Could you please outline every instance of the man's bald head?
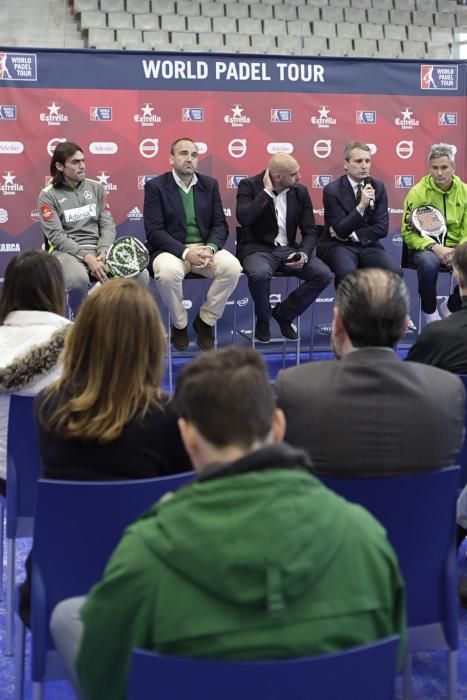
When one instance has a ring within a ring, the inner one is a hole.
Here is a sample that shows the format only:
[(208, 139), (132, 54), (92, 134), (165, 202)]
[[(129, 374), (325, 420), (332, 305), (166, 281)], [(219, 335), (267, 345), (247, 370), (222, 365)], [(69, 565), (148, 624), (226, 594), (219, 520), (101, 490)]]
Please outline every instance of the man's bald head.
[(270, 159), (268, 165), (268, 169), (270, 177), (276, 191), (279, 192), (296, 184), (300, 179), (300, 167), (298, 163), (290, 154), (280, 152), (273, 155)]

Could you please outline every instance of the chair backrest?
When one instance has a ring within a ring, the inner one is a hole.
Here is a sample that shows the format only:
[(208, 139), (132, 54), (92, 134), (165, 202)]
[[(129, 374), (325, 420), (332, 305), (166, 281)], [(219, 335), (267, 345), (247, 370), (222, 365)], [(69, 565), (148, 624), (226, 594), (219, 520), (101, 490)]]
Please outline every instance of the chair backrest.
[(321, 480), (330, 488), (348, 500), (362, 505), (374, 515), (385, 527), (389, 539), (397, 555), (406, 586), (408, 625), (412, 627), (441, 623), (448, 646), (453, 650), (458, 647), (456, 575), (455, 517), (460, 468), (453, 466), (435, 471), (404, 476), (377, 478), (351, 478), (320, 475)]
[(44, 677), (47, 650), (55, 648), (48, 628), (51, 613), (58, 602), (69, 597), (86, 594), (94, 583), (100, 580), (109, 556), (118, 544), (126, 527), (135, 521), (165, 493), (178, 489), (194, 477), (194, 473), (190, 472), (166, 477), (122, 481), (88, 482), (49, 480), (40, 479), (38, 485), (32, 556), (32, 595), (31, 599), (32, 645), (32, 676), (35, 681)]
[(339, 700), (344, 697), (362, 700), (393, 700), (395, 691), (396, 660), (399, 637), (393, 636), (384, 640), (336, 653), (304, 658), (255, 662), (217, 661), (163, 656), (156, 653), (137, 650), (133, 654), (126, 700), (139, 700), (148, 696), (148, 688), (157, 688), (158, 697), (174, 700), (188, 700), (201, 697), (205, 700), (238, 700), (242, 698), (253, 698), (257, 700), (308, 700), (315, 698), (321, 700)]
[(6, 537), (11, 538), (31, 535), (38, 479), (40, 474), (40, 456), (37, 439), (37, 432), (34, 418), (33, 407), (34, 397), (28, 396), (11, 395), (9, 411), (7, 446), (7, 502)]
[(465, 427), (464, 441), (460, 452), (458, 457), (458, 461), (461, 469), (460, 483), (460, 487), (463, 488), (467, 483), (467, 375), (458, 375), (462, 381), (464, 385), (466, 392), (466, 410), (464, 416), (464, 429)]

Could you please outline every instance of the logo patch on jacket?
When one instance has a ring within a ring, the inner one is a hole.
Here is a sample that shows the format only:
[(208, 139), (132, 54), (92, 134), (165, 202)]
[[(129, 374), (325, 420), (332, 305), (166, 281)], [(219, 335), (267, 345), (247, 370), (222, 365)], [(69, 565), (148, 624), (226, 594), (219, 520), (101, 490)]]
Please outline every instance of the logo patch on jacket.
[(96, 217), (96, 204), (91, 204), (67, 210), (64, 213), (65, 222), (70, 223), (83, 220), (92, 217)]
[(42, 217), (44, 221), (51, 221), (53, 217), (53, 213), (50, 205), (49, 204), (45, 204), (41, 206), (41, 211)]

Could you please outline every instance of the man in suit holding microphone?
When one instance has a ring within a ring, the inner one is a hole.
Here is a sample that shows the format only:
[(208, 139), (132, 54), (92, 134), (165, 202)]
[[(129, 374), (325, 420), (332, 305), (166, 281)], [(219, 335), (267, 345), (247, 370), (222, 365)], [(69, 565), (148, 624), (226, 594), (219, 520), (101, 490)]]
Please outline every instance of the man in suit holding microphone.
[(358, 268), (380, 268), (400, 273), (400, 267), (385, 250), (380, 240), (387, 235), (389, 223), (387, 193), (383, 182), (369, 178), (371, 163), (371, 154), (369, 145), (356, 141), (347, 144), (344, 150), (344, 164), (345, 174), (324, 188), (323, 195), (325, 230), (318, 243), (318, 254), (335, 273), (335, 282), (336, 288), (346, 275)]

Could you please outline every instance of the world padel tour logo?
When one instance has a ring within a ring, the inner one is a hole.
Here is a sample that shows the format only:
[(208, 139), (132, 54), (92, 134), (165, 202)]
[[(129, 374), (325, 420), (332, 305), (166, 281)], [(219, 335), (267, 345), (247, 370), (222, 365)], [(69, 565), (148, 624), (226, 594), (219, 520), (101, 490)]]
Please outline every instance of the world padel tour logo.
[(242, 180), (248, 177), (247, 175), (243, 174), (229, 174), (231, 175), (227, 175), (227, 188), (232, 189), (237, 189), (240, 182)]
[(422, 90), (458, 90), (458, 66), (446, 65), (421, 65), (420, 82), (420, 86)]
[(411, 189), (414, 185), (414, 175), (395, 175), (395, 189)]
[(17, 53), (0, 53), (0, 80), (12, 80), (37, 81), (37, 63), (35, 54)]
[(90, 109), (90, 121), (112, 121), (112, 107), (98, 106), (91, 106)]
[(372, 125), (376, 124), (376, 111), (362, 111), (358, 110), (360, 111), (356, 111), (356, 124)]
[(138, 175), (137, 181), (139, 190), (144, 190), (145, 186), (145, 184), (150, 180), (157, 176), (155, 175)]
[(15, 105), (0, 105), (0, 120), (16, 120), (17, 109)]
[(315, 173), (312, 177), (312, 187), (316, 189), (322, 189), (331, 182), (332, 182), (332, 175), (315, 175)]
[(291, 123), (292, 119), (292, 110), (289, 108), (272, 108), (270, 112), (270, 119), (271, 123)]
[(187, 122), (195, 122), (193, 121), (204, 122), (204, 108), (196, 107), (191, 107), (185, 108), (185, 106), (182, 110), (182, 121)]
[(458, 112), (438, 112), (438, 126), (457, 126), (458, 122)]

